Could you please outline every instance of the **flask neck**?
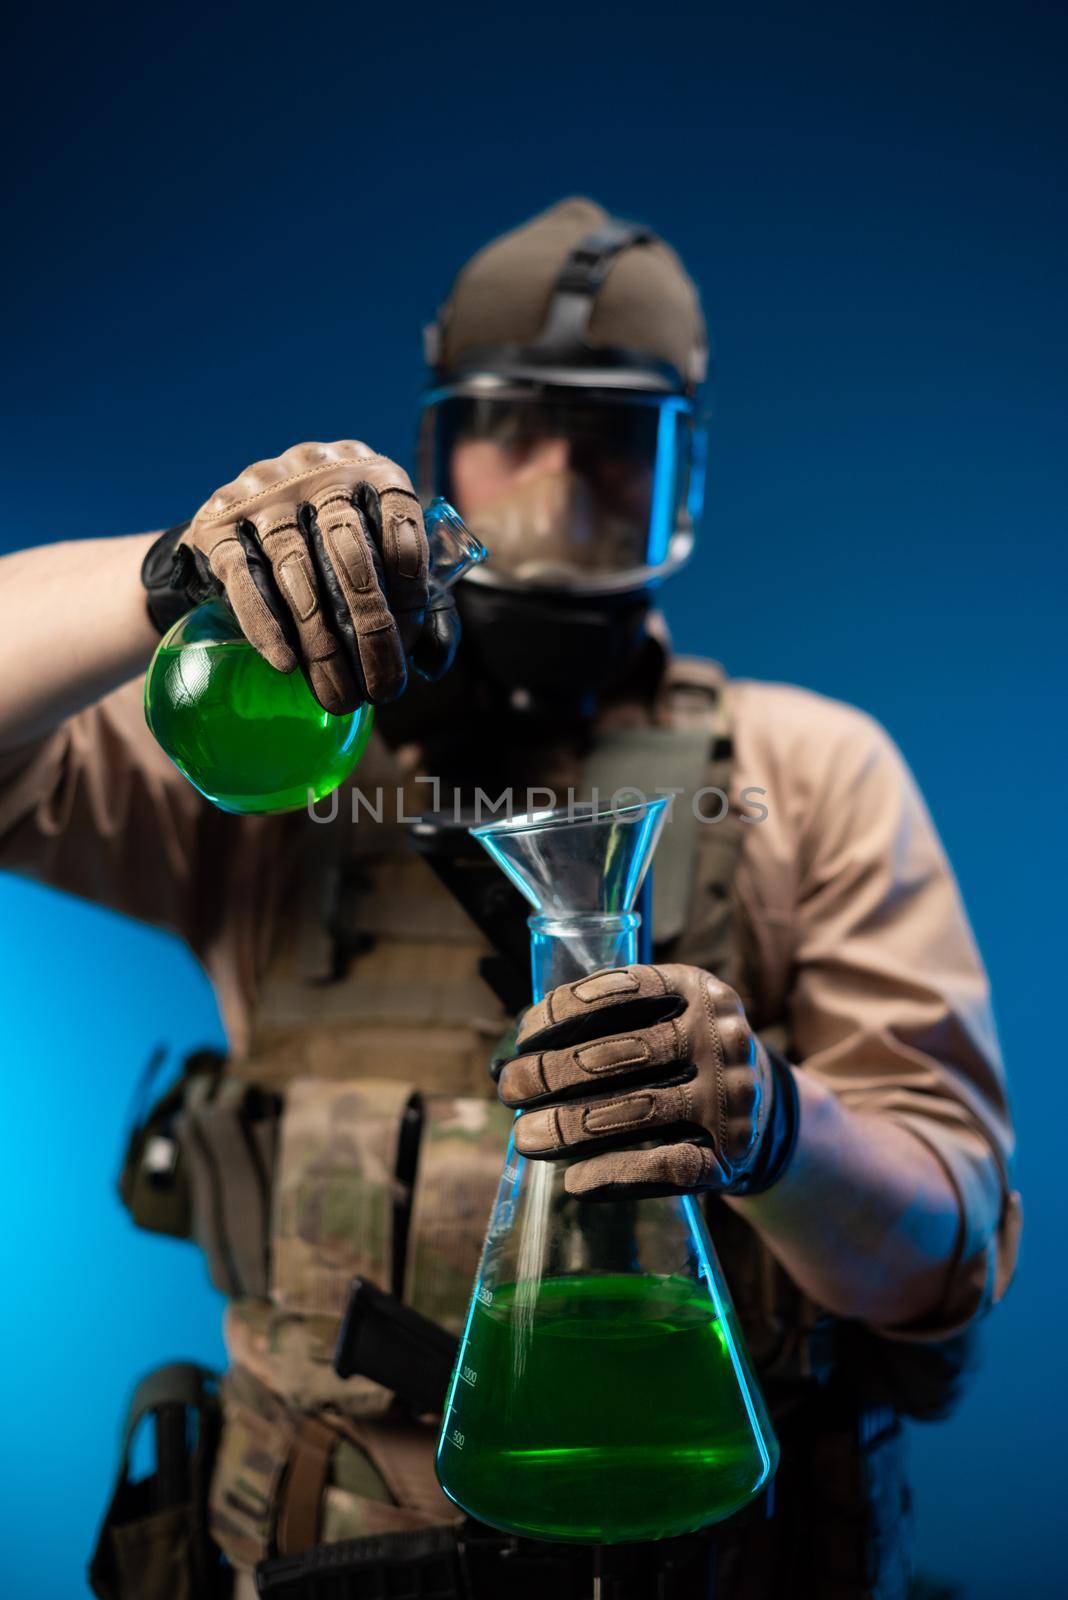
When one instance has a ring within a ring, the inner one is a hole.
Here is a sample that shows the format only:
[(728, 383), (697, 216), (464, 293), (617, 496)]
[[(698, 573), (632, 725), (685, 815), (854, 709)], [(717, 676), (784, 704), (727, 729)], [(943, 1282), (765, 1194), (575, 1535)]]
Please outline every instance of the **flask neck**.
[(531, 937), (533, 999), (538, 1002), (551, 989), (603, 968), (630, 965), (638, 959), (638, 931), (642, 917), (636, 912), (619, 913), (586, 913), (569, 916), (533, 916), (528, 919)]

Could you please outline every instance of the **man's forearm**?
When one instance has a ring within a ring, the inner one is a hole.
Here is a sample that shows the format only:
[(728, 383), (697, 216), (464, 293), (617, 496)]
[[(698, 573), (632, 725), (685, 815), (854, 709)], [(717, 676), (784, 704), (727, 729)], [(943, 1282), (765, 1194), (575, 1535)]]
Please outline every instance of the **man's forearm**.
[(794, 1157), (782, 1179), (764, 1194), (728, 1201), (754, 1228), (801, 1288), (822, 1306), (840, 1315), (883, 1325), (907, 1322), (934, 1310), (944, 1292), (961, 1225), (957, 1195), (933, 1152), (903, 1127), (884, 1118), (844, 1108), (828, 1088), (802, 1071), (796, 1073), (801, 1105), (800, 1131)]
[(0, 750), (12, 750), (44, 734), (65, 717), (85, 707), (144, 669), (158, 640), (148, 617), (140, 579), (140, 563), (157, 534), (137, 535), (50, 545), (7, 555), (0, 564)]

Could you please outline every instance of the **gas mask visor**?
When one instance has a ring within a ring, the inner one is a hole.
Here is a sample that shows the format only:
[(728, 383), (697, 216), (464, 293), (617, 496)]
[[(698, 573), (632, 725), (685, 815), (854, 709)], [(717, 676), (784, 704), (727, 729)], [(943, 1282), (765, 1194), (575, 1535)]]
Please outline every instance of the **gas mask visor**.
[(485, 378), (463, 381), (433, 389), (424, 400), (419, 444), (421, 485), (424, 494), (444, 494), (490, 554), (464, 581), (495, 588), (592, 596), (631, 593), (650, 588), (680, 568), (690, 556), (704, 488), (705, 431), (690, 398), (674, 393), (544, 384)]

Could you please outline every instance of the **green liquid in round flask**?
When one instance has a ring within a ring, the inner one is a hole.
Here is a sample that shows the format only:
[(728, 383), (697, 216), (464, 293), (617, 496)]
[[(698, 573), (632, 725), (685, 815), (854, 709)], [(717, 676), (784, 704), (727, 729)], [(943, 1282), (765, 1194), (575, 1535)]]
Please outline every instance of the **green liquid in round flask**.
[(198, 607), (177, 622), (160, 643), (145, 680), (145, 712), (150, 731), (181, 772), (204, 795), (225, 811), (241, 814), (272, 813), (298, 809), (329, 794), (350, 774), (364, 750), (373, 724), (373, 708), (367, 704), (346, 715), (332, 716), (317, 703), (300, 669), (284, 675), (272, 667), (247, 643), (230, 609), (220, 600)]
[[(248, 644), (229, 606), (221, 598), (199, 606), (178, 621), (161, 641), (145, 677), (145, 711), (148, 727), (162, 748), (193, 786), (224, 811), (243, 815), (295, 811), (326, 796), (349, 776), (367, 745), (374, 719), (370, 704), (338, 717), (327, 712), (316, 701), (301, 670), (280, 674)], [(449, 587), (472, 566), (485, 558), (486, 552), (447, 503), (439, 498), (424, 513), (430, 552), (430, 575), (442, 587)]]

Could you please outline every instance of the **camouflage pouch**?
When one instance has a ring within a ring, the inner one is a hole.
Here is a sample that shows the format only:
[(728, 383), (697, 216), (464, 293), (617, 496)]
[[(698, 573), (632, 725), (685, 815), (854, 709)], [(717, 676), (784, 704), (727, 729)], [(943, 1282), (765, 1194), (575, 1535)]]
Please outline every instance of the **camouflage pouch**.
[(233, 1367), (223, 1380), (224, 1423), (209, 1498), (211, 1534), (234, 1567), (249, 1569), (273, 1551), (280, 1484), (287, 1464), (290, 1430), (285, 1404), (240, 1367)]
[(309, 1316), (279, 1309), (266, 1302), (248, 1299), (231, 1301), (225, 1312), (225, 1339), (232, 1363), (244, 1368), (298, 1411), (313, 1412), (329, 1407), (354, 1418), (385, 1413), (393, 1402), (391, 1392), (360, 1374), (341, 1379), (334, 1368), (334, 1356), (341, 1324), (337, 1317)]
[(272, 1251), (270, 1299), (279, 1310), (340, 1319), (347, 1303), (352, 1279), (356, 1274), (388, 1287), (394, 1280), (394, 1217), (407, 1206), (407, 1191), (396, 1175), (401, 1130), (414, 1085), (383, 1079), (349, 1081), (303, 1078), (289, 1084), (280, 1130), (272, 1209)]
[(370, 1534), (438, 1526), (458, 1516), (437, 1485), (434, 1470), (435, 1429), (392, 1418), (358, 1423), (328, 1410), (304, 1413), (287, 1406), (250, 1372), (234, 1366), (223, 1381), (224, 1425), (210, 1495), (211, 1533), (233, 1566), (244, 1571), (271, 1557), (295, 1554), (317, 1543)]
[(403, 1302), (457, 1336), (462, 1332), (487, 1226), (499, 1183), (514, 1114), (497, 1099), (435, 1095), (423, 1095), (423, 1123), (408, 1236)]

